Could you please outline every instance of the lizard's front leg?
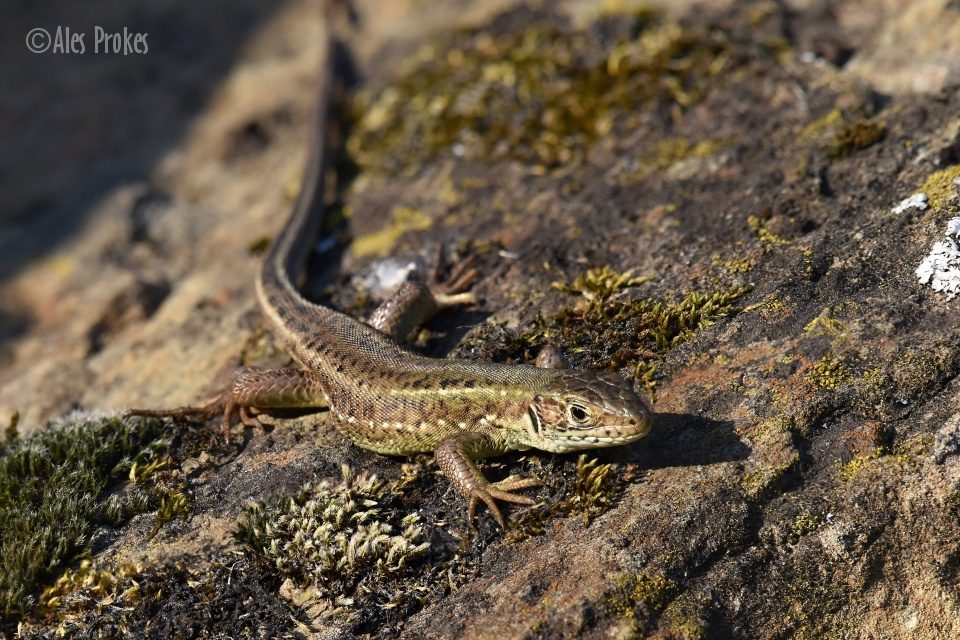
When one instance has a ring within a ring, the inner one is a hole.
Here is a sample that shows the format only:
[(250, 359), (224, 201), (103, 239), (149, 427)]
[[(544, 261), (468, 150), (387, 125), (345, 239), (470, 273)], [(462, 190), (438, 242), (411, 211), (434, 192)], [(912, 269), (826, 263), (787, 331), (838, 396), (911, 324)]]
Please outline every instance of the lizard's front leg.
[(328, 405), (325, 395), (316, 382), (315, 378), (305, 371), (292, 368), (259, 370), (250, 369), (237, 372), (231, 385), (214, 399), (203, 405), (156, 410), (134, 409), (125, 412), (127, 416), (177, 417), (203, 418), (223, 414), (223, 434), (228, 440), (230, 428), (235, 417), (239, 417), (246, 426), (253, 426), (254, 420), (249, 414), (263, 409), (274, 408), (322, 408)]
[(495, 500), (527, 505), (534, 504), (534, 500), (511, 492), (541, 485), (539, 480), (514, 476), (493, 483), (489, 481), (472, 461), (488, 456), (503, 453), (502, 449), (498, 447), (489, 436), (480, 433), (460, 432), (446, 438), (439, 443), (435, 450), (435, 458), (442, 471), (451, 481), (460, 494), (469, 500), (468, 518), (472, 520), (479, 502), (483, 501), (501, 527), (505, 527), (505, 520)]

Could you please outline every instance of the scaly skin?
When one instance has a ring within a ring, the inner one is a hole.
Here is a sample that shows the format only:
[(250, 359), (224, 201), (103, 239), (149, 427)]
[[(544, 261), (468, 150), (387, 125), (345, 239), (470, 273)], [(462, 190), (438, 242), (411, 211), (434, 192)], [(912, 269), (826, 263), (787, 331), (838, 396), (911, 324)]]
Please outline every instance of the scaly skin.
[(470, 274), (457, 276), (447, 289), (408, 283), (365, 324), (336, 311), (306, 301), (293, 285), (316, 235), (323, 208), (323, 178), (326, 162), (325, 123), (333, 74), (330, 41), (328, 37), (326, 72), (322, 79), (312, 149), (301, 192), (289, 218), (262, 265), (255, 287), (264, 315), (303, 369), (240, 372), (231, 388), (209, 405), (164, 411), (134, 410), (133, 415), (208, 415), (222, 413), (227, 431), (237, 413), (246, 424), (251, 420), (249, 412), (272, 407), (327, 407), (339, 432), (359, 446), (379, 453), (400, 455), (433, 451), (440, 467), (469, 502), (470, 516), (482, 500), (502, 527), (505, 522), (495, 500), (531, 505), (532, 500), (512, 492), (539, 484), (536, 480), (511, 477), (491, 484), (472, 462), (484, 457), (533, 448), (555, 453), (625, 444), (645, 436), (650, 428), (649, 412), (627, 382), (615, 375), (560, 369), (557, 357), (543, 358), (542, 367), (463, 360), (426, 358), (397, 344), (411, 328), (442, 307), (470, 300), (469, 294), (456, 295), (471, 279)]

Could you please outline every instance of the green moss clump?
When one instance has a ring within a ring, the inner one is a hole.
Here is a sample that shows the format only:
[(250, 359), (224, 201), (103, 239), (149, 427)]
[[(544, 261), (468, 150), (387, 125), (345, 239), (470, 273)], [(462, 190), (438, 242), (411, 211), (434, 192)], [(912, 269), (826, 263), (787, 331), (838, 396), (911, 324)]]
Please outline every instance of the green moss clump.
[(746, 472), (743, 476), (740, 483), (745, 495), (752, 500), (763, 499), (770, 495), (787, 473), (793, 469), (799, 462), (799, 454), (795, 452), (783, 462), (765, 466)]
[(616, 271), (606, 265), (596, 268), (591, 268), (579, 275), (570, 282), (554, 282), (552, 286), (567, 293), (578, 294), (582, 295), (589, 300), (607, 299), (622, 290), (648, 282), (652, 278), (646, 277), (634, 277), (632, 269), (622, 273)]
[(0, 613), (4, 618), (32, 610), (43, 584), (53, 578), (59, 570), (85, 553), (97, 523), (105, 517), (100, 498), (111, 481), (128, 474), (132, 459), (160, 435), (160, 422), (155, 420), (125, 421), (115, 417), (99, 417), (77, 414), (51, 425), (45, 430), (21, 437), (0, 451)]
[(749, 215), (747, 218), (747, 224), (750, 229), (764, 244), (777, 245), (782, 245), (791, 244), (791, 240), (780, 236), (767, 229), (763, 221), (759, 216)]
[(499, 34), (481, 30), (460, 31), (443, 46), (424, 48), (393, 85), (375, 94), (360, 93), (355, 106), (359, 116), (346, 145), (360, 167), (383, 171), (406, 171), (441, 151), (452, 150), (466, 158), (515, 159), (544, 169), (581, 162), (593, 140), (612, 133), (623, 135), (641, 125), (643, 109), (671, 105), (682, 110), (700, 101), (710, 80), (735, 62), (727, 44), (718, 38), (694, 34), (673, 23), (659, 23), (649, 11), (603, 18), (608, 26), (616, 21), (621, 38), (606, 49), (600, 49), (589, 29), (577, 30), (562, 24), (559, 18), (546, 12), (523, 27)]
[(928, 176), (919, 191), (927, 196), (930, 207), (935, 211), (942, 210), (950, 200), (956, 198), (958, 189), (956, 182), (960, 177), (960, 163), (935, 172)]
[(266, 253), (271, 244), (271, 237), (264, 235), (257, 238), (248, 244), (247, 249), (248, 253), (254, 256), (260, 256)]
[(647, 633), (652, 629), (655, 619), (667, 606), (679, 591), (679, 586), (665, 575), (641, 573), (634, 575), (618, 575), (613, 578), (613, 591), (605, 597), (606, 610), (614, 617), (628, 623), (631, 635), (636, 636)]
[(818, 514), (805, 511), (798, 514), (794, 519), (788, 539), (791, 544), (796, 544), (803, 537), (819, 529), (823, 521)]
[(815, 363), (813, 369), (805, 375), (805, 380), (825, 390), (832, 391), (837, 389), (848, 381), (850, 377), (843, 363), (827, 355), (822, 358)]
[(636, 382), (648, 390), (654, 389), (656, 375), (655, 364), (668, 350), (690, 339), (698, 332), (722, 318), (734, 315), (740, 310), (733, 303), (749, 291), (747, 286), (705, 293), (690, 292), (677, 301), (661, 302), (648, 299), (629, 299), (613, 296), (631, 281), (632, 275), (629, 271), (617, 277), (612, 269), (589, 271), (563, 286), (564, 290), (582, 293), (579, 300), (555, 313), (539, 318), (530, 330), (520, 335), (517, 342), (528, 356), (546, 344), (563, 345), (574, 366), (595, 369), (633, 367)]
[(882, 121), (861, 119), (845, 124), (839, 128), (830, 143), (828, 149), (828, 154), (831, 158), (838, 159), (850, 156), (855, 152), (869, 147), (883, 139), (886, 134), (886, 126)]
[(515, 543), (536, 536), (544, 534), (550, 521), (556, 518), (580, 515), (588, 526), (595, 518), (609, 510), (623, 489), (623, 481), (619, 475), (614, 474), (616, 465), (608, 463), (602, 465), (597, 459), (581, 454), (578, 458), (573, 485), (567, 494), (559, 499), (550, 501), (542, 507), (529, 510), (512, 522), (505, 538), (506, 543)]
[(406, 233), (410, 231), (421, 231), (429, 229), (434, 224), (429, 215), (420, 210), (404, 206), (400, 206), (394, 209), (391, 216), (391, 222), (386, 226), (374, 232), (356, 238), (350, 245), (350, 252), (356, 257), (385, 257), (392, 252), (398, 240)]
[(343, 466), (343, 482), (337, 485), (327, 482), (307, 485), (297, 494), (250, 506), (240, 519), (235, 537), (258, 555), (271, 562), (282, 575), (291, 579), (298, 588), (309, 591), (309, 597), (322, 607), (324, 616), (355, 617), (360, 606), (373, 604), (382, 608), (394, 608), (417, 598), (419, 579), (430, 574), (419, 565), (430, 547), (418, 515), (390, 507), (390, 489), (376, 477), (363, 474), (355, 476), (348, 466)]

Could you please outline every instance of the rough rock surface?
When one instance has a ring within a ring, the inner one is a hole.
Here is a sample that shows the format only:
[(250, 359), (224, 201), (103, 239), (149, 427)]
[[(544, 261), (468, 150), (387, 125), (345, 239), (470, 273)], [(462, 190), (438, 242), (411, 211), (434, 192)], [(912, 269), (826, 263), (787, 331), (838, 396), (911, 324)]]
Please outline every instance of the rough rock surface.
[[(523, 472), (546, 478), (539, 507), (513, 511), (514, 527), (501, 533), (485, 518), (472, 533), (458, 498), (425, 458), (404, 463), (349, 446), (318, 416), (281, 416), (268, 434), (249, 430), (230, 446), (198, 426), (173, 426), (166, 474), (187, 506), (140, 513), (121, 526), (101, 526), (89, 549), (97, 581), (75, 565), (61, 600), (25, 616), (26, 637), (52, 637), (57, 626), (77, 637), (115, 637), (134, 627), (160, 637), (259, 637), (556, 638), (944, 638), (960, 636), (960, 333), (956, 305), (917, 280), (915, 271), (960, 209), (960, 96), (956, 64), (960, 13), (954, 3), (919, 1), (673, 3), (654, 12), (623, 4), (478, 2), (360, 4), (347, 44), (354, 54), (360, 93), (338, 118), (344, 139), (338, 198), (306, 286), (310, 296), (359, 314), (370, 309), (386, 256), (423, 265), (438, 241), (454, 254), (481, 255), (480, 306), (438, 316), (417, 344), (434, 355), (527, 360), (543, 342), (557, 342), (577, 364), (620, 369), (650, 395), (657, 418), (651, 436), (628, 448), (578, 456), (516, 455), (485, 465), (492, 475)], [(42, 13), (25, 5), (3, 28), (4, 70), (23, 91), (5, 91), (0, 108), (24, 124), (0, 151), (4, 200), (0, 236), (0, 417), (19, 409), (23, 433), (76, 407), (100, 410), (190, 403), (226, 382), (236, 366), (283, 364), (287, 357), (263, 330), (251, 287), (259, 253), (284, 220), (304, 161), (320, 20), (316, 3), (231, 3), (228, 12), (180, 2), (111, 18), (156, 33), (146, 59), (28, 57), (17, 46)], [(343, 464), (378, 474), (388, 485), (362, 489), (394, 533), (430, 545), (396, 570), (346, 561), (333, 594), (299, 551), (269, 545), (313, 504), (332, 504), (357, 486), (336, 487)], [(924, 206), (896, 207), (918, 191), (927, 195)], [(268, 503), (325, 479), (292, 501)], [(250, 500), (268, 500), (260, 512), (246, 512)], [(62, 82), (36, 81), (43, 70)]]

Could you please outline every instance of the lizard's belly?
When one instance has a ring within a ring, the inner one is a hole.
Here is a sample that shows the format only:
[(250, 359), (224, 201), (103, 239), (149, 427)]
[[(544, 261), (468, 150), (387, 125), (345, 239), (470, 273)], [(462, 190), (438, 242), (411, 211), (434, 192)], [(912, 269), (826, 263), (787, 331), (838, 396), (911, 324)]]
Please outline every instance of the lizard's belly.
[(383, 454), (394, 455), (402, 455), (433, 451), (441, 440), (458, 431), (455, 426), (427, 422), (411, 423), (399, 421), (364, 419), (356, 416), (339, 418), (335, 414), (334, 421), (337, 431), (358, 446)]

